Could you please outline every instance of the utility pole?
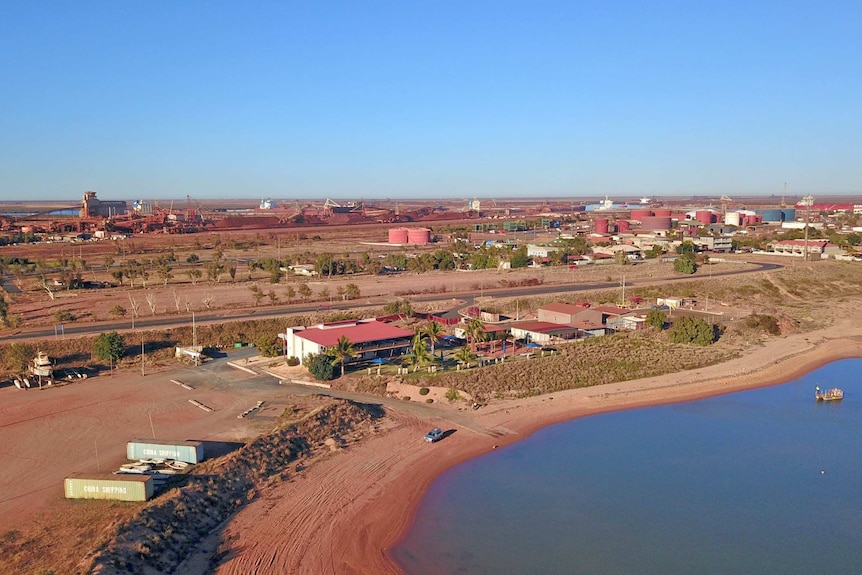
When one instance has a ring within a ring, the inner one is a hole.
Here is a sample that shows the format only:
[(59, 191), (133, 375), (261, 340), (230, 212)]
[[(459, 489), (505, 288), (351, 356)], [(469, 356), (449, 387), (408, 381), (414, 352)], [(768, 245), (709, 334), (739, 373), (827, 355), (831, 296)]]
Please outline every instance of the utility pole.
[(622, 290), (621, 297), (621, 305), (625, 306), (625, 274), (622, 275), (621, 286)]
[(806, 208), (806, 212), (804, 234), (804, 260), (807, 262), (809, 258), (809, 245), (808, 241), (809, 233), (810, 210), (814, 200), (813, 196), (809, 194), (802, 198), (802, 202)]
[(145, 375), (144, 368), (144, 358), (145, 360), (144, 351), (144, 336), (142, 331), (141, 333), (141, 375), (143, 376)]

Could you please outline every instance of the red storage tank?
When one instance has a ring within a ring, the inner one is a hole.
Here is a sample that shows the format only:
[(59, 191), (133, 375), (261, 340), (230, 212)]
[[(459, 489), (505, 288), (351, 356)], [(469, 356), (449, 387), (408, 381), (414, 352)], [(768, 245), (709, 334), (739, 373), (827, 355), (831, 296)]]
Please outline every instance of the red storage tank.
[(670, 217), (658, 216), (650, 216), (642, 219), (641, 222), (641, 229), (654, 231), (658, 230), (662, 231), (671, 229), (672, 225), (672, 221)]
[(597, 218), (594, 222), (595, 233), (600, 234), (607, 234), (609, 230), (609, 220), (606, 218)]
[(430, 242), (430, 230), (426, 228), (411, 228), (407, 230), (407, 243), (412, 244), (426, 244)]
[(618, 220), (615, 222), (618, 233), (626, 233), (630, 231), (630, 222), (626, 220)]
[(389, 243), (400, 244), (404, 244), (408, 243), (408, 229), (401, 227), (399, 228), (393, 228), (389, 229), (388, 234), (388, 239)]
[(631, 219), (641, 220), (645, 217), (649, 217), (653, 215), (652, 210), (644, 209), (637, 209), (631, 211)]
[(695, 220), (705, 225), (709, 225), (709, 224), (713, 223), (713, 212), (706, 210), (699, 210), (695, 212)]
[(670, 217), (672, 215), (672, 211), (669, 209), (656, 209), (654, 210), (653, 211), (653, 215), (658, 216), (666, 217)]

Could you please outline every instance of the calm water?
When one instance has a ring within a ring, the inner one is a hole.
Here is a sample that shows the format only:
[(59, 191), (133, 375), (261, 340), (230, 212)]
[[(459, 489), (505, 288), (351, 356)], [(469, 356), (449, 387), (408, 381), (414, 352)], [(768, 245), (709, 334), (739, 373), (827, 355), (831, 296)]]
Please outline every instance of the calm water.
[[(788, 384), (688, 403), (593, 416), (546, 428), (528, 439), (451, 469), (434, 483), (419, 510), (415, 527), (393, 555), (410, 575), (477, 574), (747, 574), (862, 574), (862, 387), (859, 383), (862, 359), (835, 362)], [(844, 401), (817, 405), (813, 398), (814, 386), (844, 388)]]

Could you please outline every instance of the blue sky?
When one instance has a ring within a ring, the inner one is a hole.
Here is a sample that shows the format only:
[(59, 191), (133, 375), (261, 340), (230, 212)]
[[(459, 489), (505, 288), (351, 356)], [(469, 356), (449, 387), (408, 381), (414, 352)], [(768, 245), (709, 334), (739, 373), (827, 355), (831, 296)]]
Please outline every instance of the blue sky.
[(786, 181), (788, 195), (862, 193), (862, 3), (856, 2), (476, 2), (226, 2), (66, 2), (6, 2), (0, 13), (0, 199), (77, 199), (84, 190), (96, 190), (101, 199), (218, 198), (418, 198), (720, 195), (781, 194)]

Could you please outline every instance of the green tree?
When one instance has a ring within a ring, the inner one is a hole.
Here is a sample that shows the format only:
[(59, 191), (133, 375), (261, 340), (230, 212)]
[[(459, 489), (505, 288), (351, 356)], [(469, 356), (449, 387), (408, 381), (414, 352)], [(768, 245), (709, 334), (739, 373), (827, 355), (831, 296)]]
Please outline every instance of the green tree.
[(657, 258), (663, 254), (663, 250), (661, 244), (654, 244), (652, 247), (644, 252), (644, 257), (647, 259), (652, 259)]
[(299, 285), (298, 291), (299, 295), (304, 299), (308, 299), (312, 294), (312, 290), (307, 283), (303, 283)]
[(427, 365), (433, 363), (434, 357), (429, 350), (426, 344), (426, 339), (423, 333), (420, 331), (414, 335), (412, 346), (412, 352), (410, 355), (410, 361), (414, 368), (414, 372), (421, 366)]
[(471, 344), (486, 341), (487, 333), (484, 328), (484, 324), (477, 318), (472, 318), (466, 325), (465, 330), (468, 340)]
[(342, 336), (338, 341), (336, 345), (328, 350), (327, 351), (331, 358), (331, 362), (333, 366), (340, 365), (342, 378), (344, 376), (345, 362), (357, 355), (354, 347), (350, 341), (346, 336)]
[(679, 244), (676, 248), (676, 254), (693, 254), (698, 250), (693, 242), (689, 240), (685, 240)]
[(406, 299), (400, 299), (387, 303), (384, 307), (384, 311), (388, 314), (397, 314), (404, 315), (408, 317), (412, 317), (414, 313), (413, 311), (411, 302)]
[(686, 274), (694, 274), (697, 269), (697, 265), (693, 253), (689, 252), (675, 260), (673, 265), (675, 272)]
[(527, 254), (527, 248), (525, 245), (520, 247), (513, 252), (510, 261), (510, 267), (514, 269), (517, 268), (523, 268), (528, 266), (530, 259)]
[(360, 297), (360, 289), (355, 283), (350, 283), (345, 286), (345, 294), (348, 299), (356, 299)]
[(645, 320), (647, 325), (658, 331), (663, 330), (665, 325), (667, 322), (667, 315), (664, 311), (657, 309), (651, 309), (647, 314)]
[(263, 334), (258, 337), (256, 343), (257, 349), (263, 357), (275, 357), (279, 355), (280, 347), (274, 338), (267, 334)]
[(8, 325), (8, 305), (4, 297), (0, 294), (0, 325), (4, 326)]
[(14, 343), (3, 350), (3, 370), (9, 373), (22, 373), (26, 371), (30, 361), (35, 357), (35, 351), (33, 347), (26, 344)]
[(123, 337), (116, 332), (101, 333), (96, 339), (93, 346), (93, 353), (98, 360), (107, 361), (117, 362), (125, 353), (125, 342)]
[(320, 381), (328, 381), (334, 379), (334, 368), (331, 356), (324, 354), (307, 354), (304, 359), (304, 364), (311, 374), (316, 379)]
[(442, 324), (436, 321), (429, 321), (423, 326), (422, 331), (428, 338), (430, 342), (432, 356), (435, 352), (435, 348), (436, 342), (445, 334)]
[(468, 346), (464, 346), (454, 353), (453, 357), (460, 364), (469, 367), (471, 362), (475, 361), (477, 358), (476, 354), (472, 352)]
[(717, 338), (717, 330), (715, 326), (702, 319), (684, 316), (674, 321), (672, 326), (669, 331), (670, 338), (673, 343), (684, 344), (692, 344), (704, 346), (712, 344)]

